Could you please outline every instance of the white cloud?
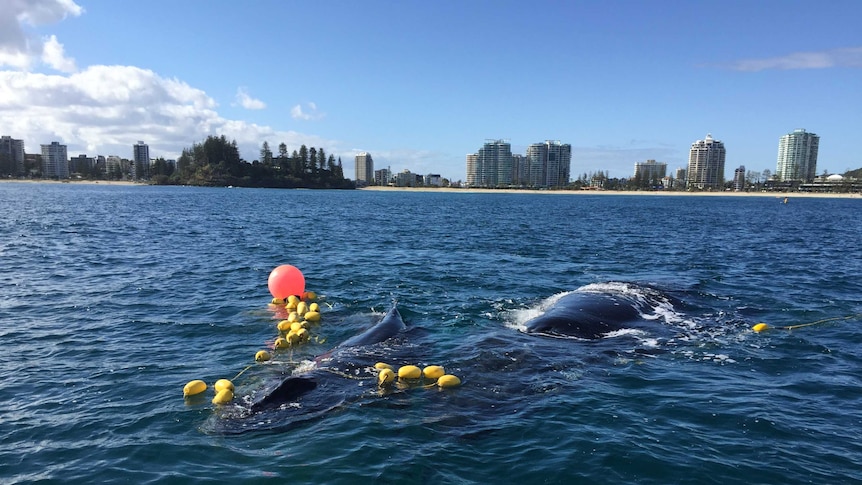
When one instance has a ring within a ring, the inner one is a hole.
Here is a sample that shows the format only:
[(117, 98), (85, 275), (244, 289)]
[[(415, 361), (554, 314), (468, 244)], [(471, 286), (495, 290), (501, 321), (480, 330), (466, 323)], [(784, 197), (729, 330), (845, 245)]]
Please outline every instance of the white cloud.
[(74, 61), (65, 58), (62, 46), (54, 36), (42, 39), (25, 29), (26, 25), (32, 27), (59, 22), (70, 15), (79, 16), (84, 10), (72, 0), (3, 0), (2, 9), (3, 13), (0, 17), (0, 66), (10, 66), (20, 69), (28, 69), (39, 62), (43, 62), (52, 68), (66, 72), (74, 71)]
[(266, 108), (266, 104), (262, 101), (258, 99), (253, 98), (248, 94), (247, 89), (243, 87), (239, 87), (237, 90), (236, 98), (236, 103), (246, 109), (253, 110), (260, 110)]
[[(338, 142), (291, 131), (281, 131), (249, 122), (225, 119), (217, 111), (218, 104), (203, 91), (175, 78), (165, 78), (150, 70), (131, 66), (92, 65), (77, 72), (75, 60), (66, 55), (64, 47), (56, 36), (41, 38), (33, 33), (33, 27), (59, 22), (67, 17), (81, 15), (84, 10), (72, 0), (0, 0), (0, 120), (1, 134), (24, 140), (27, 153), (38, 153), (40, 144), (58, 141), (67, 145), (70, 154), (131, 156), (132, 145), (141, 139), (149, 145), (153, 156), (178, 157), (183, 149), (212, 135), (222, 135), (236, 141), (242, 155), (249, 160), (256, 159), (263, 141), (268, 140), (273, 147), (283, 142), (292, 150), (301, 145), (323, 147), (330, 153), (338, 154)], [(264, 109), (266, 104), (250, 96), (244, 87), (237, 90), (236, 102), (247, 109)], [(29, 72), (32, 66), (45, 65), (62, 74)], [(316, 106), (310, 102), (311, 119), (317, 119)], [(1, 70), (7, 65), (16, 70)]]
[(820, 69), (836, 67), (862, 67), (862, 47), (851, 47), (815, 52), (798, 52), (776, 57), (768, 58), (743, 60), (732, 63), (729, 67), (734, 70), (753, 72), (768, 70)]
[(52, 35), (45, 41), (43, 48), (42, 61), (54, 69), (63, 72), (76, 72), (75, 60), (65, 56), (63, 45), (57, 41), (56, 36)]
[(305, 104), (308, 108), (308, 112), (304, 111), (301, 105), (295, 105), (291, 110), (291, 115), (294, 119), (307, 120), (319, 120), (325, 118), (325, 113), (319, 113), (316, 105), (313, 101)]
[(176, 79), (162, 77), (152, 71), (131, 66), (112, 66), (96, 65), (70, 75), (6, 71), (0, 71), (0, 124), (3, 128), (3, 134), (24, 140), (26, 152), (38, 152), (40, 144), (58, 141), (68, 145), (69, 152), (130, 157), (133, 143), (142, 140), (149, 144), (153, 156), (177, 157), (183, 149), (203, 140), (209, 135), (223, 135), (236, 141), (243, 156), (250, 160), (256, 159), (262, 142), (268, 139), (271, 145), (284, 142), (293, 150), (302, 144), (324, 147), (328, 152), (338, 154), (338, 142), (291, 131), (278, 131), (270, 127), (247, 122), (225, 119), (217, 111), (217, 103), (204, 92)]

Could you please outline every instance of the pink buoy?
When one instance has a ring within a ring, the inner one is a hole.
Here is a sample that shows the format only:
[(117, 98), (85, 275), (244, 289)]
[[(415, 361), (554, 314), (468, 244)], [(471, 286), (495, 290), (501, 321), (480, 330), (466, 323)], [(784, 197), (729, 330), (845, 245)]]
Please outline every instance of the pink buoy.
[(302, 296), (305, 290), (305, 280), (301, 271), (292, 265), (280, 265), (271, 271), (268, 280), (268, 287), (270, 292), (274, 298), (286, 298), (291, 295)]

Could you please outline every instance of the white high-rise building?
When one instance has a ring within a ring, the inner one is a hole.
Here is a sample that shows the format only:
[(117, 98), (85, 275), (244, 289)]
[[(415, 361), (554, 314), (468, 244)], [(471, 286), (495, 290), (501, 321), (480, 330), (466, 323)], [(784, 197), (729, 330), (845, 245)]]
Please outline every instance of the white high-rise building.
[(819, 144), (819, 136), (802, 129), (798, 129), (781, 137), (779, 143), (776, 174), (779, 181), (799, 181), (807, 183), (811, 183), (816, 175), (816, 167)]
[(367, 185), (374, 182), (374, 175), (373, 160), (371, 154), (366, 152), (362, 152), (355, 156), (355, 178), (356, 182)]
[(535, 143), (528, 146), (526, 156), (527, 185), (533, 187), (564, 187), (568, 185), (570, 177), (571, 153), (571, 144), (563, 144), (559, 141), (547, 140), (543, 143)]
[(711, 134), (707, 134), (704, 140), (699, 140), (691, 145), (687, 174), (687, 187), (699, 189), (719, 189), (723, 188), (726, 150), (723, 143), (712, 138)]
[(510, 142), (500, 139), (488, 139), (477, 153), (472, 155), (467, 155), (467, 187), (479, 187), (492, 188), (500, 186), (510, 186), (513, 182), (513, 157)]
[(48, 145), (44, 144), (41, 145), (42, 159), (42, 167), (43, 177), (55, 177), (63, 179), (69, 178), (69, 165), (66, 145), (62, 145), (55, 141)]
[(479, 186), (479, 158), (478, 154), (474, 153), (475, 154), (466, 154), (466, 187), (475, 187)]

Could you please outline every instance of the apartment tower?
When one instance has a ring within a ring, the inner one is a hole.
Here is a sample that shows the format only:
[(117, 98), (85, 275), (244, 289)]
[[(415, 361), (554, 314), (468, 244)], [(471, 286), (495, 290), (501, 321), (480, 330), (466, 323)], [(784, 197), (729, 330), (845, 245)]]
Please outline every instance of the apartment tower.
[(724, 181), (725, 159), (726, 153), (724, 145), (721, 141), (712, 139), (711, 134), (707, 134), (705, 139), (697, 141), (691, 145), (687, 174), (687, 185), (689, 189), (712, 190), (722, 189)]
[(781, 137), (779, 143), (776, 174), (779, 181), (798, 181), (811, 184), (816, 174), (816, 165), (819, 146), (819, 136), (802, 129), (798, 129)]
[(355, 180), (360, 185), (368, 185), (374, 183), (374, 173), (373, 160), (371, 154), (366, 152), (362, 152), (355, 156)]
[(41, 145), (42, 159), (42, 167), (43, 177), (66, 179), (70, 177), (69, 169), (69, 165), (66, 145), (62, 145), (55, 141), (48, 145), (44, 144)]

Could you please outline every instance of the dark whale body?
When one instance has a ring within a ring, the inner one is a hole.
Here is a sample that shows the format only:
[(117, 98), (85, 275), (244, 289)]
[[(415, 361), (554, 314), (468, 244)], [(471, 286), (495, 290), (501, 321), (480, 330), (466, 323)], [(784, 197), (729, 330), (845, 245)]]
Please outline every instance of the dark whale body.
[[(332, 359), (346, 349), (368, 346), (385, 341), (397, 335), (407, 328), (397, 307), (393, 306), (381, 320), (363, 332), (348, 339), (330, 351), (320, 356), (315, 359), (319, 365)], [(294, 402), (304, 395), (318, 388), (319, 380), (335, 374), (315, 372), (308, 375), (292, 376), (288, 377), (262, 397), (251, 405), (251, 412), (255, 413), (267, 409), (276, 408), (288, 402)]]
[(572, 337), (584, 339), (598, 339), (610, 333), (628, 328), (633, 328), (650, 325), (650, 321), (643, 316), (653, 311), (657, 305), (670, 302), (669, 297), (652, 288), (625, 284), (611, 284), (610, 288), (605, 288), (601, 291), (584, 287), (564, 295), (542, 314), (524, 323), (526, 333), (560, 337)]
[(249, 396), (250, 403), (222, 407), (215, 412), (203, 429), (209, 432), (226, 435), (250, 432), (285, 430), (311, 420), (321, 418), (335, 410), (360, 399), (371, 391), (377, 393), (376, 373), (372, 368), (375, 362), (391, 356), (391, 351), (400, 348), (401, 333), (409, 333), (400, 313), (394, 305), (381, 319), (368, 329), (348, 339), (328, 352), (315, 358), (316, 366), (307, 372), (289, 375), (279, 380), (277, 384), (262, 391), (262, 397)]

